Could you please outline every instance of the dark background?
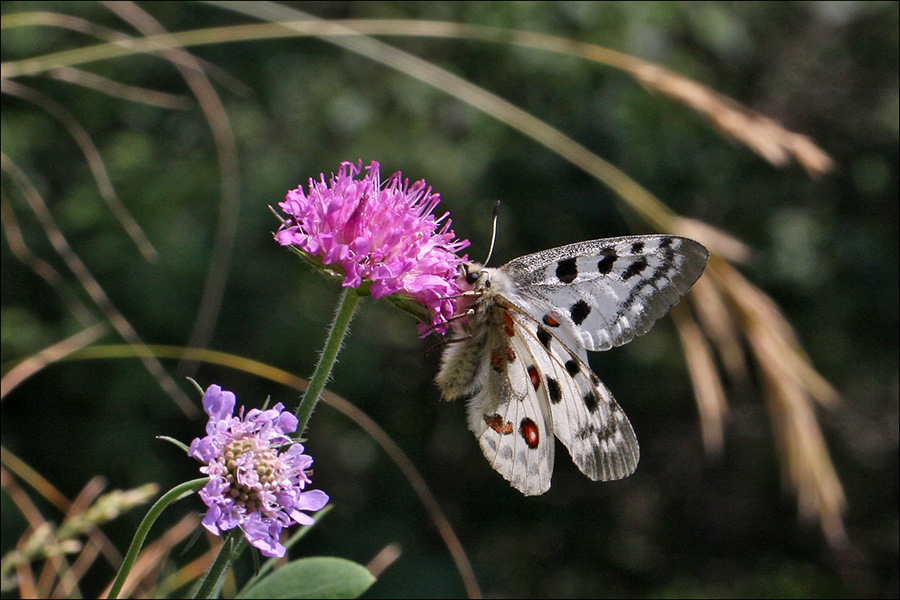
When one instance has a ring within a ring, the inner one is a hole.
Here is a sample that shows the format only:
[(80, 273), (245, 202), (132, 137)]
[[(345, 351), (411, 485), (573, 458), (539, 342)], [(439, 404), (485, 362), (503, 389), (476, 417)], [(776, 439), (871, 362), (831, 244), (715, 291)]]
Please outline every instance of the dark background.
[[(742, 271), (782, 306), (819, 371), (843, 394), (839, 407), (817, 412), (848, 499), (848, 548), (831, 549), (815, 523), (802, 520), (784, 480), (757, 380), (728, 384), (730, 412), (722, 457), (706, 456), (679, 341), (670, 320), (662, 320), (648, 336), (591, 360), (634, 424), (643, 454), (636, 474), (621, 482), (594, 484), (580, 474), (559, 446), (552, 489), (542, 497), (524, 498), (490, 469), (465, 424), (464, 405), (442, 403), (432, 382), (440, 352), (425, 353), (436, 339), (419, 340), (413, 320), (384, 302), (363, 302), (329, 386), (376, 420), (419, 468), (459, 536), (486, 594), (497, 597), (898, 597), (898, 5), (894, 3), (684, 3), (330, 2), (285, 4), (324, 18), (405, 18), (486, 24), (552, 34), (623, 51), (693, 78), (815, 140), (837, 161), (835, 171), (815, 181), (796, 165), (777, 169), (717, 131), (694, 110), (643, 88), (624, 73), (583, 60), (486, 42), (420, 38), (381, 38), (484, 87), (551, 124), (628, 173), (678, 213), (719, 227), (750, 244), (755, 254)], [(378, 160), (385, 175), (399, 170), (434, 187), (475, 260), (487, 253), (493, 202), (503, 201), (493, 264), (563, 243), (646, 231), (604, 186), (542, 146), (470, 107), (408, 76), (314, 38), (219, 43), (190, 50), (247, 85), (247, 93), (216, 83), (237, 141), (241, 193), (223, 304), (209, 346), (306, 376), (311, 373), (340, 291), (270, 239), (277, 223), (267, 208), (309, 178), (333, 172), (342, 160)], [(220, 226), (220, 173), (211, 132), (198, 107), (167, 111), (37, 75), (16, 79), (62, 104), (84, 127), (97, 145), (118, 193), (160, 252), (158, 263), (145, 262), (100, 199), (85, 159), (62, 126), (33, 104), (3, 96), (2, 150), (32, 179), (71, 244), (119, 309), (148, 343), (188, 344)], [(187, 420), (137, 359), (52, 364), (16, 389), (2, 403), (2, 443), (71, 497), (99, 473), (116, 489), (157, 481), (164, 489), (197, 475), (196, 464), (153, 436), (166, 434), (187, 442), (203, 433), (204, 419)], [(398, 542), (404, 552), (367, 594), (371, 597), (454, 597), (466, 592), (429, 516), (398, 469), (364, 432), (334, 409), (320, 405), (311, 421), (306, 449), (316, 458), (314, 485), (330, 494), (336, 509), (296, 548), (293, 555), (338, 555), (366, 564), (387, 543)], [(2, 358), (3, 370), (83, 328), (63, 299), (63, 288), (91, 303), (57, 256), (7, 173), (2, 188), (33, 251), (64, 274), (65, 285), (50, 287), (2, 246)], [(132, 56), (78, 66), (124, 83), (192, 97), (182, 78), (169, 63), (154, 57)], [(2, 44), (4, 62), (94, 44), (93, 38), (50, 26), (4, 29)], [(267, 396), (293, 407), (295, 391), (239, 370), (200, 365), (193, 378), (234, 391), (241, 403), (258, 407)], [(169, 32), (255, 21), (213, 6), (183, 3), (141, 3)], [(54, 10), (134, 34), (133, 29), (98, 3), (3, 2), (3, 14)], [(22, 520), (3, 494), (3, 553), (22, 535)], [(103, 528), (123, 552), (139, 518), (140, 509)], [(192, 498), (163, 516), (157, 531), (201, 504)], [(107, 570), (84, 580), (84, 594), (95, 595), (111, 575)], [(200, 401), (171, 360), (164, 365), (197, 405)]]

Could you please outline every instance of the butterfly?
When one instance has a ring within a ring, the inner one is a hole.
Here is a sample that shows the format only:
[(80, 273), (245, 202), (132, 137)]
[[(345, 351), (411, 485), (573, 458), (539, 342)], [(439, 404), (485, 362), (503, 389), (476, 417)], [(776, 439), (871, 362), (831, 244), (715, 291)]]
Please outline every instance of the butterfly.
[(616, 480), (632, 474), (639, 460), (639, 447), (631, 424), (607, 388), (589, 368), (587, 351), (609, 350), (643, 334), (687, 292), (704, 270), (709, 252), (695, 240), (668, 235), (642, 235), (585, 241), (526, 255), (495, 269), (476, 263), (463, 263), (457, 276), (461, 290), (459, 317), (453, 324), (453, 339), (446, 345), (436, 381), (445, 399), (468, 398), (468, 423), (491, 466), (524, 495), (539, 495), (550, 489), (556, 436), (561, 441), (580, 470), (592, 480)]

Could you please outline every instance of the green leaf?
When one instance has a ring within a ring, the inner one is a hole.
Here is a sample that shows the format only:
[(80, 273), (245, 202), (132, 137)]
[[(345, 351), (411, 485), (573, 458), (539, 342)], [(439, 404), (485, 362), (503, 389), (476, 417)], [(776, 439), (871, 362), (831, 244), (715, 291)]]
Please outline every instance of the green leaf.
[(156, 436), (156, 439), (161, 439), (159, 440), (167, 441), (175, 445), (185, 452), (186, 455), (189, 450), (189, 447), (179, 440), (172, 438), (168, 436)]
[(373, 584), (375, 579), (363, 566), (345, 559), (334, 557), (312, 557), (294, 561), (278, 569), (255, 585), (239, 594), (237, 598), (264, 598), (268, 599), (289, 598), (357, 598)]

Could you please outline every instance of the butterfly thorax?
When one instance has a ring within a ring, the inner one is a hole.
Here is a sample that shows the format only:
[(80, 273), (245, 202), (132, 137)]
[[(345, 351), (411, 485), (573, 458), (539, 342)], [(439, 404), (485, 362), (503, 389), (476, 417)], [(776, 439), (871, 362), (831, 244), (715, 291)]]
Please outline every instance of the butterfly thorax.
[(508, 326), (505, 306), (514, 294), (514, 284), (508, 275), (499, 269), (483, 267), (480, 263), (466, 263), (460, 268), (459, 285), (462, 292), (458, 303), (457, 318), (453, 327), (454, 338), (448, 342), (447, 350), (444, 355), (441, 368), (436, 379), (445, 399), (449, 400), (472, 395), (480, 390), (483, 385), (491, 355), (484, 350), (495, 344), (490, 336), (498, 336)]
[(516, 296), (514, 283), (510, 276), (501, 269), (485, 267), (479, 263), (466, 263), (461, 268), (459, 284), (462, 294), (458, 310), (460, 317), (460, 326), (454, 329), (457, 337), (471, 337), (503, 328), (507, 323), (508, 317), (504, 316), (506, 308), (514, 303)]

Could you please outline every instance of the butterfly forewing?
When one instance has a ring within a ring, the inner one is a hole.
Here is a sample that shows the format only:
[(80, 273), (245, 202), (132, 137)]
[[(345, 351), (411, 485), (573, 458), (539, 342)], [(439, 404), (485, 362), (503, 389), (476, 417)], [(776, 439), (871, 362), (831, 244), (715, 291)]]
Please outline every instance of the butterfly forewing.
[(692, 285), (703, 271), (708, 255), (705, 248), (693, 240), (672, 236), (652, 235), (605, 239), (573, 244), (522, 257), (500, 267), (514, 280), (517, 294), (532, 300), (533, 308), (539, 311), (533, 317), (540, 320), (549, 315), (564, 328), (576, 331), (579, 344), (590, 350), (604, 350), (623, 344), (648, 331), (654, 322), (668, 311)]

